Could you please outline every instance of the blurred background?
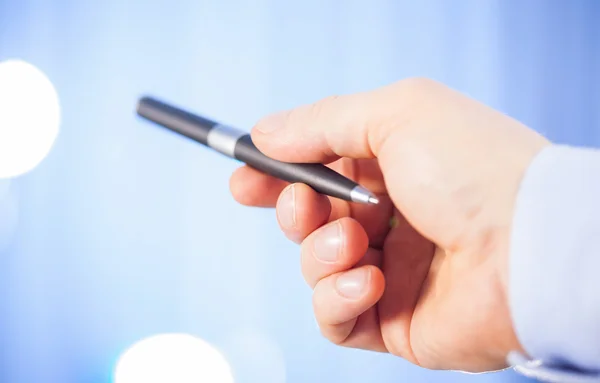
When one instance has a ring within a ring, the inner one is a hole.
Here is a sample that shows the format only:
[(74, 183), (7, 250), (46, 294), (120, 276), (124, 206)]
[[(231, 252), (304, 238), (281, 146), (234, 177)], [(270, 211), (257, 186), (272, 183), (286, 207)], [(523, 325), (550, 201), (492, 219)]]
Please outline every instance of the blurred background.
[[(247, 130), (265, 114), (332, 95), (371, 89), (410, 76), (426, 76), (442, 81), (518, 119), (562, 143), (597, 146), (600, 142), (600, 1), (441, 0), (299, 1), (255, 0), (100, 0), (0, 0), (0, 61), (19, 58), (38, 67), (54, 85), (60, 102), (61, 130), (44, 162), (20, 177), (0, 179), (0, 382), (159, 382), (157, 368), (173, 369), (171, 383), (191, 382), (191, 376), (205, 376), (197, 382), (235, 383), (366, 382), (527, 382), (513, 372), (479, 375), (426, 371), (391, 356), (337, 347), (322, 339), (312, 314), (311, 293), (300, 274), (298, 249), (279, 233), (273, 211), (238, 206), (228, 194), (228, 177), (239, 164), (138, 119), (134, 113), (137, 97), (147, 93)], [(153, 338), (156, 334), (191, 334), (197, 341), (185, 336)], [(31, 105), (31, 114), (44, 106)]]

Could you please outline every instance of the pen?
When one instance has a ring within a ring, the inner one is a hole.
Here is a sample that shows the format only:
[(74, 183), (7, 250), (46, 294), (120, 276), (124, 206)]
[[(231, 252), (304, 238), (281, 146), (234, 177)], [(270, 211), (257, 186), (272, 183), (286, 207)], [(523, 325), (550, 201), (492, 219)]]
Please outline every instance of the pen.
[(188, 112), (151, 97), (142, 97), (139, 101), (137, 107), (138, 115), (163, 127), (187, 137), (229, 157), (240, 161), (264, 173), (291, 183), (303, 183), (309, 186), (319, 193), (348, 201), (366, 204), (375, 204), (379, 202), (378, 198), (370, 191), (322, 164), (282, 162), (268, 157), (258, 150), (253, 143), (249, 134), (237, 129)]

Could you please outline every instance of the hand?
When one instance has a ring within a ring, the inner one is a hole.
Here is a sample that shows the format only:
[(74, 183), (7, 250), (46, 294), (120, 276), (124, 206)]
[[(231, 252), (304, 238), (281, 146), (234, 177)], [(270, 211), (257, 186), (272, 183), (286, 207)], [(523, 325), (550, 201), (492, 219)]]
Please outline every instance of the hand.
[(283, 161), (325, 163), (378, 194), (379, 205), (360, 205), (326, 197), (301, 184), (289, 185), (247, 167), (239, 168), (231, 178), (231, 190), (236, 200), (245, 205), (268, 207), (276, 206), (279, 224), (289, 239), (301, 244), (301, 267), (306, 281), (314, 290), (313, 298), (315, 314), (323, 335), (338, 345), (392, 353), (428, 369), (447, 369), (480, 372), (505, 368), (507, 352), (522, 351), (512, 325), (507, 292), (509, 240), (514, 203), (521, 179), (534, 156), (549, 143), (544, 138), (519, 123), (440, 84), (425, 79), (409, 79), (370, 92), (334, 97), (265, 118), (253, 128), (252, 137), (257, 147), (267, 155)]

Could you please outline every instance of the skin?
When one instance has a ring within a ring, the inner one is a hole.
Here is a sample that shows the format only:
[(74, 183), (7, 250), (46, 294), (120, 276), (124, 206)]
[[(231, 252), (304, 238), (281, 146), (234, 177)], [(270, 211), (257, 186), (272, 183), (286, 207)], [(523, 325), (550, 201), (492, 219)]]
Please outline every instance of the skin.
[(425, 368), (482, 372), (506, 368), (506, 355), (511, 351), (523, 351), (513, 328), (507, 295), (509, 243), (512, 217), (519, 185), (530, 162), (550, 142), (520, 123), (445, 86), (430, 80), (415, 78), (363, 93), (333, 97), (269, 116), (260, 121), (251, 132), (254, 143), (267, 155), (282, 161), (324, 163), (375, 192), (381, 201), (378, 205), (360, 205), (322, 196), (303, 184), (290, 185), (246, 167), (236, 170), (230, 179), (231, 192), (239, 203), (250, 206), (275, 207), (280, 227), (289, 239), (301, 245), (301, 267), (304, 278), (313, 289), (314, 312), (323, 335), (337, 345), (391, 353)]

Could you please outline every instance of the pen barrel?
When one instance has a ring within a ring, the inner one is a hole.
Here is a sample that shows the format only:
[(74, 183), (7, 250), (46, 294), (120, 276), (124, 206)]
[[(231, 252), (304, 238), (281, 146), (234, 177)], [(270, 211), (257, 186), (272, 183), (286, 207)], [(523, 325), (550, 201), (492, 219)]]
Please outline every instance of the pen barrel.
[(334, 197), (346, 200), (352, 200), (352, 191), (359, 185), (322, 164), (304, 163), (288, 163), (279, 161), (268, 157), (258, 150), (249, 135), (244, 135), (238, 139), (234, 151), (234, 157), (251, 167), (262, 172), (291, 183), (304, 183), (311, 187), (317, 192)]
[(291, 183), (303, 183), (311, 187), (317, 192), (337, 198), (360, 203), (378, 203), (376, 196), (356, 183), (322, 164), (302, 163), (286, 163), (268, 157), (260, 152), (247, 133), (237, 129), (185, 111), (149, 97), (142, 97), (138, 103), (137, 112), (140, 116), (170, 130), (209, 147), (229, 157), (237, 159), (262, 172)]
[(148, 97), (144, 97), (138, 102), (137, 111), (138, 115), (146, 119), (205, 145), (209, 145), (209, 133), (217, 124), (215, 121), (196, 115), (154, 99)]

